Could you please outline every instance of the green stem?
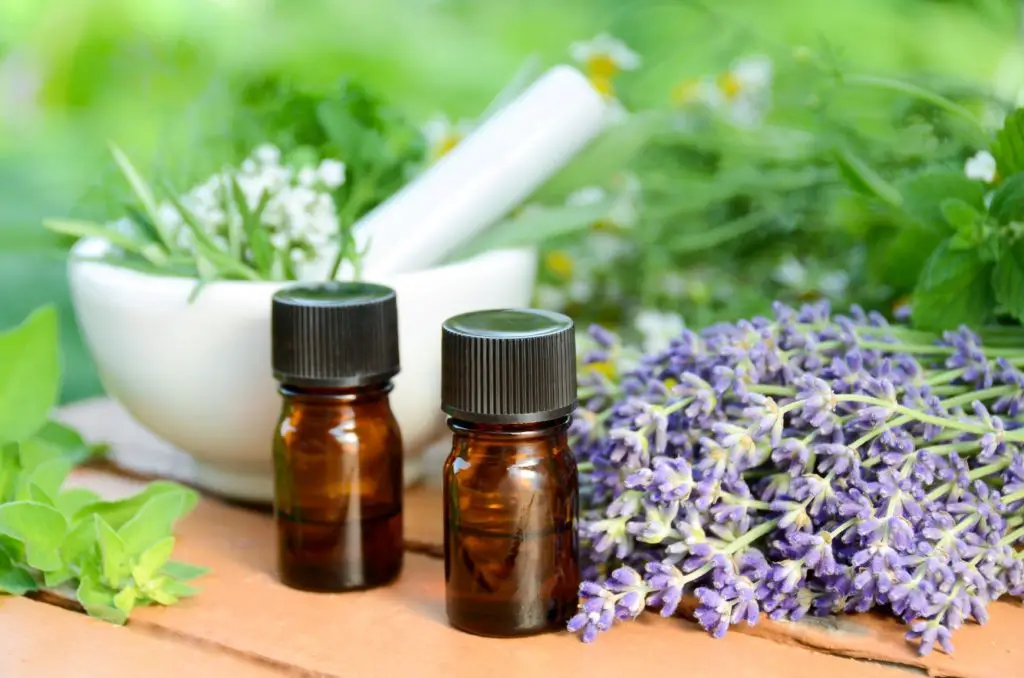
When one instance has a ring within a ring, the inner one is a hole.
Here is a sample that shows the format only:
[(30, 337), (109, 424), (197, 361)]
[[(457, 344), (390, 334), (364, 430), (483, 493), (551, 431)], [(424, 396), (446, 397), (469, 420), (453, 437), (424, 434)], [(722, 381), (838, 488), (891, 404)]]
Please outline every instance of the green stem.
[[(911, 419), (945, 428), (982, 435), (989, 432), (988, 428), (976, 425), (935, 416), (900, 405), (874, 397), (854, 394), (836, 394), (837, 402), (852, 402), (887, 408), (904, 415)], [(1013, 439), (1019, 438), (1024, 441), (1024, 436), (1018, 436)], [(1017, 431), (1007, 433), (1007, 440), (1011, 434)]]
[(969, 122), (980, 132), (987, 135), (984, 127), (979, 119), (967, 108), (941, 95), (912, 83), (889, 78), (867, 75), (848, 75), (841, 78), (843, 84), (875, 88), (910, 96), (930, 104), (953, 115), (960, 117)]
[(924, 384), (931, 386), (949, 383), (966, 373), (966, 368), (960, 368), (938, 373), (925, 380)]
[(1002, 544), (1011, 545), (1016, 541), (1022, 537), (1024, 537), (1024, 527), (1020, 527), (1004, 537), (1001, 541)]
[(796, 392), (794, 388), (768, 384), (755, 384), (748, 386), (748, 390), (751, 392), (772, 396), (793, 396)]
[(1010, 504), (1017, 500), (1024, 499), (1024, 490), (1021, 490), (1002, 497), (1001, 500), (1004, 504)]
[[(952, 355), (956, 350), (949, 346), (922, 344), (903, 344), (869, 341), (859, 341), (858, 345), (863, 348), (882, 351), (906, 353), (921, 355)], [(984, 355), (990, 358), (1001, 358), (1024, 357), (1024, 350), (990, 349), (982, 347)]]
[(732, 554), (756, 540), (764, 536), (777, 526), (778, 520), (772, 519), (750, 530), (736, 540), (730, 543), (722, 552), (727, 555)]

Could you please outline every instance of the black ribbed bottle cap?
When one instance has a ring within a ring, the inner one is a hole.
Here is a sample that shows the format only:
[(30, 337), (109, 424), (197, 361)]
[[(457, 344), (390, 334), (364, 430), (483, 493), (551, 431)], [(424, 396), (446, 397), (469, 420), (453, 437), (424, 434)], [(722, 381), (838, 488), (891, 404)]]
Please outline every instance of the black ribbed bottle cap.
[(284, 288), (274, 295), (272, 305), (272, 362), (275, 379), (288, 385), (314, 387), (353, 387), (386, 381), (399, 372), (399, 353), (396, 296), (391, 288), (377, 284), (348, 282), (329, 282)]
[(453, 418), (484, 423), (526, 423), (550, 420), (570, 414), (577, 405), (574, 323), (570, 318), (559, 313), (530, 309), (506, 309), (473, 312), (449, 318), (442, 327), (442, 409)]

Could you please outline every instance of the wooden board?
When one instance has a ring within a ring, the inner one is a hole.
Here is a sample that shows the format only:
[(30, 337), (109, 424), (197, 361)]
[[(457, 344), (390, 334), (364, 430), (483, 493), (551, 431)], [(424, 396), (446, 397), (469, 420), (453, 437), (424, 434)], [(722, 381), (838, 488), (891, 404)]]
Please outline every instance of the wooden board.
[[(269, 514), (206, 498), (180, 528), (176, 558), (211, 567), (213, 572), (199, 581), (204, 591), (195, 599), (174, 607), (138, 609), (127, 628), (116, 628), (64, 609), (30, 601), (10, 601), (0, 608), (0, 676), (58, 676), (59, 659), (45, 654), (43, 622), (55, 616), (63, 620), (71, 646), (82, 655), (82, 665), (110, 666), (124, 643), (126, 656), (164, 653), (180, 645), (180, 675), (201, 676), (297, 675), (302, 676), (523, 676), (626, 676), (648, 671), (680, 673), (689, 677), (812, 678), (896, 678), (913, 674), (965, 678), (1013, 678), (1024, 675), (1024, 644), (1016, 639), (1024, 624), (1024, 608), (1004, 602), (992, 607), (992, 620), (986, 627), (968, 626), (956, 635), (957, 653), (953, 658), (936, 652), (923, 659), (902, 639), (904, 628), (891, 620), (866, 614), (791, 624), (764, 622), (715, 641), (689, 621), (644, 615), (638, 623), (623, 624), (588, 647), (564, 632), (514, 641), (477, 638), (450, 629), (444, 615), (443, 563), (438, 557), (442, 531), (440, 496), (436, 489), (417, 488), (407, 493), (406, 527), (409, 543), (403, 575), (393, 587), (343, 595), (317, 595), (290, 590), (277, 581), (274, 566), (274, 530)], [(91, 438), (102, 437), (113, 444), (121, 460), (147, 453), (137, 431), (118, 439), (120, 409), (92, 401), (86, 417), (72, 409), (69, 417)], [(113, 497), (136, 491), (144, 482), (107, 468), (77, 470), (71, 481)], [(127, 661), (125, 668), (78, 675), (157, 675)]]

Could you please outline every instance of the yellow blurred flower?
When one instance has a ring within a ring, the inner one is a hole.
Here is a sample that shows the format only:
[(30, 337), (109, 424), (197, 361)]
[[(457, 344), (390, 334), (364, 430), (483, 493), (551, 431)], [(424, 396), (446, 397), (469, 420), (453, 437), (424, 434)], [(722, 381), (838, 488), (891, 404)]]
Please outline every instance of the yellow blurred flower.
[(737, 60), (728, 70), (712, 78), (693, 78), (682, 81), (673, 88), (670, 94), (671, 103), (681, 107), (697, 104), (701, 104), (718, 111), (734, 124), (747, 127), (754, 126), (761, 122), (770, 105), (773, 68), (771, 60), (766, 56), (756, 55)]
[(702, 78), (693, 78), (682, 81), (673, 87), (670, 94), (670, 99), (673, 104), (680, 107), (690, 105), (704, 100), (704, 90), (706, 83)]
[(574, 262), (571, 256), (563, 250), (555, 250), (548, 253), (545, 258), (545, 267), (561, 279), (569, 279), (572, 275), (574, 267)]
[(472, 121), (464, 119), (454, 123), (443, 115), (437, 115), (426, 123), (422, 129), (427, 145), (428, 160), (432, 163), (437, 161), (457, 146), (472, 128)]
[(609, 35), (601, 33), (589, 41), (574, 42), (569, 49), (570, 56), (582, 65), (593, 86), (600, 92), (609, 98), (614, 96), (613, 80), (620, 72), (634, 70), (640, 66), (641, 58), (621, 41)]
[(591, 371), (596, 372), (612, 380), (615, 379), (617, 372), (615, 365), (611, 360), (598, 362), (588, 363), (584, 369)]

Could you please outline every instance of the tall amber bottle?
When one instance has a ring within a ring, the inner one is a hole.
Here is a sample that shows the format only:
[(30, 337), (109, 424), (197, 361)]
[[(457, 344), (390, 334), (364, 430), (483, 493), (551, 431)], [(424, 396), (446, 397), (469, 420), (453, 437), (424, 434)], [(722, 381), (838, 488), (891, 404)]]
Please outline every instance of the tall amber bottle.
[(577, 526), (578, 506), (577, 466), (567, 443), (569, 416), (577, 404), (573, 322), (564, 315), (532, 309), (481, 311), (453, 317), (443, 324), (442, 363), (442, 406), (453, 434), (453, 447), (444, 468), (445, 566), (447, 616), (452, 626), (474, 634), (501, 637), (527, 635), (562, 628), (576, 610), (579, 575)]
[(390, 287), (361, 283), (330, 283), (286, 288), (273, 297), (273, 367), (284, 402), (274, 441), (275, 483), (275, 519), (277, 523), (279, 576), (286, 585), (303, 590), (330, 592), (363, 589), (387, 584), (397, 577), (402, 567), (402, 446), (399, 428), (388, 401), (392, 378), (399, 370), (396, 298)]

